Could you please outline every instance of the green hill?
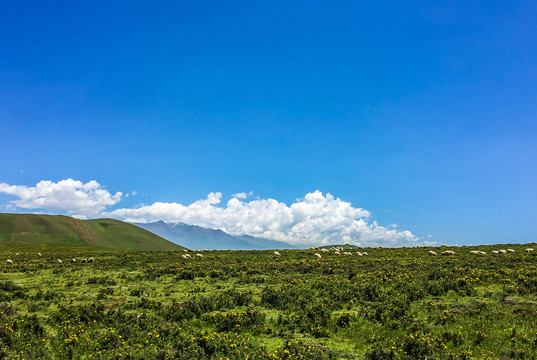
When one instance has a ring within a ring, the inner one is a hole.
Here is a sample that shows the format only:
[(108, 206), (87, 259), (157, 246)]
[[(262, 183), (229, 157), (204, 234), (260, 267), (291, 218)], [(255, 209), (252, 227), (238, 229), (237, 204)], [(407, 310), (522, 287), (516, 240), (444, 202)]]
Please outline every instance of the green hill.
[(162, 238), (148, 231), (134, 225), (114, 219), (77, 220), (71, 217), (58, 215), (16, 214), (2, 213), (0, 217), (0, 242), (68, 245), (83, 246), (97, 246), (109, 248), (128, 250), (181, 250), (185, 248)]

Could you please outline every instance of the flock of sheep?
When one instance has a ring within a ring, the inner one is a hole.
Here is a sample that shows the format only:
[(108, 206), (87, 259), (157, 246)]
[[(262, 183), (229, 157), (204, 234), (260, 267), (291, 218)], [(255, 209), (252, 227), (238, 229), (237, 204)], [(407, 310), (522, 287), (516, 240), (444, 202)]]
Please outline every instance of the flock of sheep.
[[(341, 247), (333, 247), (329, 249), (315, 247), (308, 250), (318, 250), (324, 253), (328, 253), (333, 250), (334, 255), (352, 256), (353, 252), (346, 251)], [(493, 250), (490, 254), (497, 255), (501, 255), (509, 253), (515, 253), (514, 249), (503, 249), (499, 250)], [(440, 252), (440, 255), (445, 256), (451, 256), (457, 254), (453, 251), (448, 250)], [(79, 263), (92, 263), (96, 260), (92, 257), (85, 259), (81, 259)], [(468, 253), (475, 255), (486, 255), (486, 252), (477, 250), (473, 250)], [(188, 252), (193, 250), (184, 250), (185, 254), (181, 257), (186, 260), (193, 258)], [(368, 253), (364, 251), (356, 251), (356, 256), (368, 256)], [(432, 250), (428, 252), (429, 256), (438, 256), (436, 252)], [(525, 248), (526, 253), (533, 253), (535, 249), (531, 248)], [(194, 257), (199, 258), (203, 258), (203, 254), (197, 252)], [(314, 253), (314, 255), (317, 259), (321, 259), (322, 255), (319, 253)], [(13, 260), (7, 258), (7, 264), (12, 265), (14, 264)], [(274, 250), (273, 254), (278, 257), (281, 256), (280, 252)], [(75, 258), (71, 259), (71, 263), (75, 263), (78, 261)], [(57, 259), (57, 263), (61, 264), (64, 262), (60, 259)], [(38, 258), (42, 256), (42, 253), (37, 253)], [(440, 246), (444, 247), (447, 245), (443, 244)], [(205, 249), (203, 251), (209, 251), (211, 250)]]
[[(80, 263), (91, 263), (95, 262), (95, 259), (92, 257), (88, 258), (85, 258), (80, 260)], [(8, 265), (12, 265), (14, 264), (13, 260), (9, 259), (7, 259), (7, 263)], [(59, 264), (63, 264), (63, 260), (62, 259), (58, 259), (55, 261)], [(73, 258), (69, 261), (72, 263), (76, 263), (78, 261), (74, 258)], [(37, 253), (38, 258), (39, 257), (43, 257), (41, 253)], [(17, 252), (16, 256), (20, 255)]]
[[(513, 253), (517, 252), (513, 249), (502, 249), (500, 250), (493, 250), (490, 254), (497, 255), (501, 255), (509, 253)], [(487, 253), (483, 251), (475, 250), (473, 250), (468, 253), (475, 255), (486, 255)], [(440, 255), (445, 256), (455, 255), (455, 251), (444, 251), (440, 253)], [(526, 253), (530, 253), (534, 252), (534, 248), (527, 248), (525, 249)], [(438, 254), (434, 251), (430, 251), (428, 252), (429, 256), (437, 256)], [(446, 245), (441, 245), (444, 246)]]

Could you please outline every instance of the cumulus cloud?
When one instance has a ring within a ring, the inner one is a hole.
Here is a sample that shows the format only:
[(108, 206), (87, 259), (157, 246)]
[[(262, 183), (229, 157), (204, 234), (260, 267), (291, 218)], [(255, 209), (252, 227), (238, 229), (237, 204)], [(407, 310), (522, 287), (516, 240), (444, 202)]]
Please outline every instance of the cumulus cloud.
[(231, 196), (234, 197), (238, 199), (245, 199), (250, 196), (253, 195), (253, 191), (251, 191), (248, 193), (243, 192), (234, 194)]
[(39, 209), (61, 211), (80, 217), (96, 215), (105, 210), (107, 206), (115, 205), (122, 199), (122, 193), (118, 192), (113, 195), (109, 192), (101, 187), (99, 183), (93, 180), (86, 183), (71, 179), (67, 179), (56, 182), (42, 180), (33, 187), (18, 185), (11, 185), (4, 183), (0, 183), (0, 192), (18, 197), (19, 198), (10, 202), (11, 205), (21, 209)]
[[(67, 179), (58, 182), (41, 181), (33, 187), (0, 183), (0, 192), (18, 197), (3, 206), (7, 209), (32, 209), (37, 211), (62, 212), (81, 219), (100, 217), (112, 217), (132, 222), (149, 222), (161, 220), (172, 223), (181, 222), (216, 229), (221, 229), (233, 235), (249, 235), (288, 242), (299, 245), (320, 245), (338, 243), (349, 243), (358, 245), (387, 246), (399, 246), (427, 242), (418, 238), (407, 230), (400, 230), (395, 224), (383, 226), (370, 219), (371, 215), (368, 211), (354, 206), (328, 193), (324, 194), (319, 191), (310, 192), (290, 205), (274, 199), (264, 199), (246, 200), (253, 192), (234, 194), (226, 203), (222, 203), (222, 192), (210, 192), (206, 198), (187, 205), (175, 202), (158, 202), (148, 205), (143, 204), (135, 208), (121, 208), (114, 210), (108, 210), (120, 202), (123, 196), (121, 192), (112, 194), (95, 181), (83, 182), (71, 179)], [(129, 194), (136, 195), (136, 191)]]
[(328, 193), (324, 195), (321, 191), (315, 191), (289, 205), (274, 199), (260, 199), (244, 202), (242, 196), (234, 196), (223, 206), (219, 206), (222, 196), (219, 192), (209, 194), (206, 199), (200, 200), (186, 206), (179, 203), (157, 202), (151, 205), (145, 205), (135, 209), (129, 208), (118, 209), (105, 214), (132, 222), (148, 222), (161, 220), (172, 223), (179, 222), (220, 229), (235, 235), (249, 235), (284, 241), (294, 244), (315, 244), (348, 243), (366, 245), (398, 246), (416, 243), (419, 239), (408, 230), (398, 231), (393, 226), (384, 227), (373, 221), (368, 221), (370, 214), (367, 210), (353, 207), (351, 203), (343, 201)]

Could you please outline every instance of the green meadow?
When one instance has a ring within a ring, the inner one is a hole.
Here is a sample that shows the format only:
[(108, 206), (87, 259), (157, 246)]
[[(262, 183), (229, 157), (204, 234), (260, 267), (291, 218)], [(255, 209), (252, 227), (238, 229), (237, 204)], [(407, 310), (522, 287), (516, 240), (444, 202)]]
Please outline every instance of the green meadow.
[[(280, 250), (281, 256), (274, 255), (272, 251), (220, 251), (202, 252), (203, 257), (183, 258), (184, 251), (131, 251), (50, 244), (3, 242), (0, 246), (0, 358), (12, 359), (537, 359), (537, 256), (524, 250), (534, 245), (515, 245), (445, 248), (352, 249), (353, 256), (340, 256), (315, 250)], [(454, 256), (428, 256), (428, 250), (442, 251), (446, 249), (456, 251)], [(511, 247), (516, 253), (491, 255), (492, 250)], [(488, 255), (471, 255), (469, 250), (485, 250)], [(368, 251), (368, 256), (357, 256), (356, 251)], [(80, 263), (90, 257), (96, 260), (92, 263)], [(321, 253), (322, 259), (315, 258), (314, 253)]]

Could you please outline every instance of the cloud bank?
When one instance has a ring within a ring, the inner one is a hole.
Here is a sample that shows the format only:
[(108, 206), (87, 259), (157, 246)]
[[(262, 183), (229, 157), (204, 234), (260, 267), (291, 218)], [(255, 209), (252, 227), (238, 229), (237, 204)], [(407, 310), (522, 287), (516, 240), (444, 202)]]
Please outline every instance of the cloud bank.
[(71, 215), (80, 217), (95, 216), (105, 210), (107, 206), (115, 205), (122, 199), (122, 193), (118, 192), (113, 195), (102, 187), (97, 181), (90, 181), (84, 184), (80, 181), (69, 179), (56, 182), (42, 180), (34, 187), (30, 187), (18, 185), (9, 185), (4, 183), (0, 183), (0, 192), (18, 197), (20, 199), (11, 201), (10, 204), (21, 209), (38, 209), (64, 211)]
[(274, 199), (264, 199), (246, 200), (252, 193), (236, 193), (223, 205), (221, 192), (212, 192), (204, 199), (185, 205), (175, 202), (159, 202), (134, 208), (107, 209), (120, 201), (123, 195), (120, 191), (113, 195), (95, 181), (84, 183), (70, 179), (55, 182), (41, 181), (35, 187), (17, 186), (0, 183), (0, 192), (16, 196), (20, 199), (11, 201), (10, 205), (23, 209), (39, 209), (61, 211), (80, 218), (86, 217), (112, 217), (131, 222), (149, 222), (161, 220), (172, 223), (181, 222), (216, 229), (221, 229), (233, 235), (249, 235), (288, 242), (292, 244), (319, 245), (338, 243), (378, 246), (396, 246), (417, 244), (420, 239), (407, 230), (397, 230), (393, 227), (385, 227), (370, 219), (371, 215), (369, 211), (356, 207), (328, 193), (324, 194), (317, 190), (289, 205)]

